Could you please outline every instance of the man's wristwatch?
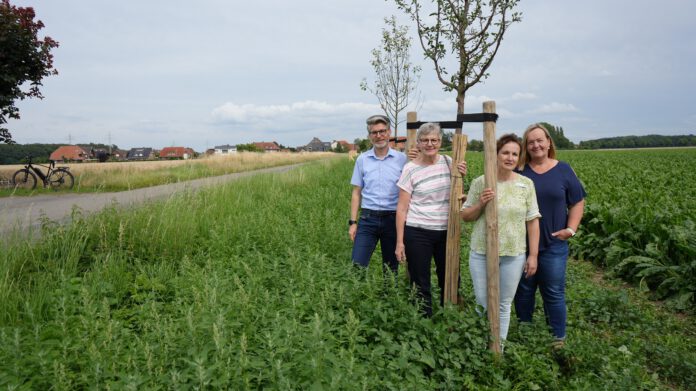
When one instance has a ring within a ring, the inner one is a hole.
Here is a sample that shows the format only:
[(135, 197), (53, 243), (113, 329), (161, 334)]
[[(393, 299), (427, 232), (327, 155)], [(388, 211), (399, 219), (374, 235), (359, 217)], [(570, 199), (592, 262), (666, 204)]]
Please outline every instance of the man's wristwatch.
[(357, 222), (356, 220), (349, 220), (348, 223), (349, 226), (351, 226), (358, 223)]
[(576, 235), (576, 230), (575, 232), (572, 228), (568, 227), (565, 229), (570, 232), (572, 238), (573, 237)]

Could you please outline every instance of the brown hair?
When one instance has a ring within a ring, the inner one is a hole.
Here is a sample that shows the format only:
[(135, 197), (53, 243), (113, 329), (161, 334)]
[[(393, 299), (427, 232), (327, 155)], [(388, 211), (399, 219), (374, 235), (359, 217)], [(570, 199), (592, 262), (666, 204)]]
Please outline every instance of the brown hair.
[(497, 141), (496, 146), (496, 153), (499, 153), (503, 146), (509, 143), (516, 143), (520, 148), (520, 153), (522, 150), (522, 145), (518, 136), (512, 133), (508, 134), (505, 134), (500, 137)]
[(543, 125), (539, 123), (535, 123), (527, 127), (523, 135), (522, 142), (522, 146), (521, 157), (519, 163), (519, 168), (522, 169), (531, 159), (527, 151), (528, 137), (530, 132), (536, 129), (540, 129), (544, 132), (546, 137), (550, 144), (548, 152), (548, 157), (552, 159), (556, 159), (556, 149), (554, 141), (551, 137), (549, 132)]

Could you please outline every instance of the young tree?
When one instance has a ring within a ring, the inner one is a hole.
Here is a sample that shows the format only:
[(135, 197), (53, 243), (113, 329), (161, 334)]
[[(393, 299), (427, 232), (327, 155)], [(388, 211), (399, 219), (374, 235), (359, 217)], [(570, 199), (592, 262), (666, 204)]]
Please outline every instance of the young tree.
[[(521, 14), (513, 11), (519, 0), (433, 0), (435, 10), (424, 11), (422, 4), (426, 0), (395, 0), (398, 7), (412, 18), (416, 23), (420, 42), (426, 57), (433, 61), (437, 78), (444, 86), (445, 91), (456, 91), (457, 114), (463, 114), (465, 109), (465, 97), (467, 90), (488, 76), (487, 72), (500, 46), (504, 35), (511, 24), (521, 20)], [(458, 66), (454, 71), (446, 69), (445, 64), (447, 52), (454, 54), (458, 60)], [(457, 129), (456, 133), (461, 135), (461, 129)]]
[[(446, 91), (456, 91), (457, 114), (464, 114), (466, 91), (488, 76), (487, 71), (496, 55), (506, 31), (511, 24), (522, 19), (520, 14), (513, 11), (519, 0), (432, 0), (424, 11), (422, 4), (427, 0), (395, 0), (397, 6), (415, 21), (420, 43), (426, 57), (432, 60), (437, 78), (443, 84)], [(458, 216), (459, 204), (458, 198), (462, 177), (452, 176), (451, 181), (450, 204), (447, 239), (445, 290), (444, 298), (445, 302), (456, 303), (458, 299), (456, 287), (459, 276), (460, 238), (461, 227)], [(491, 347), (494, 352), (501, 352), (497, 329), (497, 312), (489, 311), (493, 340)], [(462, 140), (461, 128), (457, 128), (453, 140), (453, 151), (452, 156), (456, 165), (462, 158), (458, 140)], [(446, 56), (449, 52), (458, 59), (458, 65), (453, 71), (445, 68)], [(487, 208), (495, 207), (495, 203), (490, 203)], [(486, 173), (491, 165), (487, 165)], [(489, 294), (489, 299), (495, 295)], [(490, 302), (488, 308), (493, 308)]]
[(368, 150), (371, 148), (371, 144), (369, 140), (370, 139), (366, 139), (356, 138), (353, 143), (357, 146), (359, 152), (363, 152)]
[(382, 45), (372, 51), (373, 58), (371, 62), (376, 78), (372, 87), (365, 78), (361, 83), (361, 89), (368, 91), (376, 96), (382, 109), (393, 125), (394, 137), (398, 138), (398, 125), (405, 121), (398, 115), (406, 109), (415, 97), (420, 75), (420, 67), (412, 65), (410, 61), (410, 54), (411, 40), (408, 34), (408, 26), (397, 26), (396, 17), (384, 18), (386, 27), (382, 29)]
[[(53, 57), (50, 50), (58, 46), (58, 42), (47, 36), (42, 40), (37, 37), (38, 31), (45, 26), (40, 20), (34, 20), (35, 13), (32, 7), (17, 7), (9, 4), (9, 0), (0, 0), (0, 142), (13, 143), (11, 133), (3, 125), (7, 123), (7, 118), (20, 119), (19, 110), (15, 105), (16, 99), (37, 98), (43, 98), (39, 89), (43, 77), (58, 73), (53, 67)], [(20, 87), (29, 82), (28, 89), (24, 90)]]

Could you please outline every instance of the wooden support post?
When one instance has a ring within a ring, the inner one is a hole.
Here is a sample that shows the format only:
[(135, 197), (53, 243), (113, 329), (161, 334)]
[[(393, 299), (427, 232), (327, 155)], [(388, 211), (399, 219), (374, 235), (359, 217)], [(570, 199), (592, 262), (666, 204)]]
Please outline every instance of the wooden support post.
[(452, 162), (450, 169), (451, 184), (450, 195), (450, 203), (447, 234), (445, 278), (444, 291), (444, 299), (445, 303), (457, 304), (460, 269), (460, 259), (461, 247), (460, 243), (461, 231), (461, 220), (459, 216), (461, 205), (460, 197), (462, 194), (462, 186), (463, 180), (457, 168), (457, 164), (464, 160), (468, 141), (467, 136), (459, 133), (453, 135), (452, 145), (453, 149)]
[[(487, 281), (487, 311), (491, 335), (490, 350), (496, 354), (501, 354), (499, 309), (500, 305), (499, 292), (499, 253), (497, 201), (497, 163), (496, 138), (496, 127), (495, 122), (483, 122), (484, 141), (484, 187), (493, 189), (496, 195), (485, 207), (486, 231)], [(483, 113), (495, 113), (495, 101), (488, 101), (483, 103)]]
[[(416, 142), (417, 128), (407, 128), (407, 138), (405, 150), (404, 152), (408, 155), (409, 151), (416, 147)], [(418, 122), (417, 112), (407, 112), (407, 123)], [(405, 276), (410, 282), (410, 275), (408, 269), (408, 259), (403, 264), (405, 272)]]
[[(405, 150), (404, 152), (406, 153), (416, 146), (416, 138), (417, 128), (407, 128), (407, 140)], [(407, 123), (417, 122), (417, 112), (407, 112)]]

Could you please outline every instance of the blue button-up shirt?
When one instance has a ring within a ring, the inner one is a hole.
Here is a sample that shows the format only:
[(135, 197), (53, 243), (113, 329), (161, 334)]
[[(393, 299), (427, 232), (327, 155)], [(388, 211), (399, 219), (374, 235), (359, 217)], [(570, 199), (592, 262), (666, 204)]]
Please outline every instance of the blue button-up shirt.
[(382, 158), (375, 156), (374, 148), (362, 154), (357, 158), (352, 177), (351, 184), (361, 188), (361, 208), (366, 209), (385, 211), (392, 211), (396, 210), (398, 199), (399, 189), (396, 185), (400, 177), (403, 168), (407, 161), (406, 155), (393, 149), (389, 148), (387, 155)]

